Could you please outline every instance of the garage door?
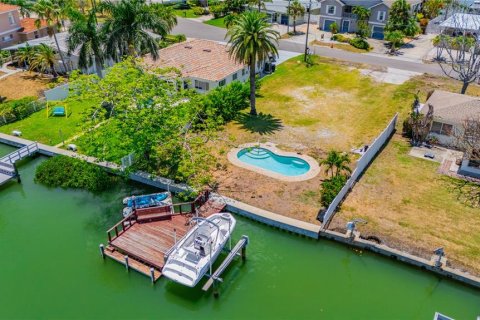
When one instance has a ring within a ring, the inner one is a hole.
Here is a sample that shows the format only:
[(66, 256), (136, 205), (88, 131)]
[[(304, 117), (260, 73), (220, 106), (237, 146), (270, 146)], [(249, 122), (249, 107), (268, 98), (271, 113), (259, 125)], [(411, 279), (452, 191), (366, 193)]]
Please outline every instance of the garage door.
[(373, 29), (372, 34), (372, 38), (377, 39), (383, 40), (384, 38), (384, 28), (382, 27), (374, 26)]
[(330, 31), (330, 25), (336, 22), (333, 20), (325, 20), (324, 22), (324, 26), (323, 30), (328, 31)]

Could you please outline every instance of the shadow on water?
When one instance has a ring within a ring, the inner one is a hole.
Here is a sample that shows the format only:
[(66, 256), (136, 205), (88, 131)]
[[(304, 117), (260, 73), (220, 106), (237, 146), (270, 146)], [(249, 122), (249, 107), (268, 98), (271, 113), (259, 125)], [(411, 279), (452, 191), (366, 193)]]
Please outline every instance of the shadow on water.
[(256, 116), (248, 114), (241, 114), (237, 117), (236, 122), (240, 125), (241, 129), (243, 129), (252, 133), (257, 133), (263, 135), (272, 134), (279, 130), (283, 128), (283, 126), (280, 119), (276, 118), (273, 115), (260, 113)]

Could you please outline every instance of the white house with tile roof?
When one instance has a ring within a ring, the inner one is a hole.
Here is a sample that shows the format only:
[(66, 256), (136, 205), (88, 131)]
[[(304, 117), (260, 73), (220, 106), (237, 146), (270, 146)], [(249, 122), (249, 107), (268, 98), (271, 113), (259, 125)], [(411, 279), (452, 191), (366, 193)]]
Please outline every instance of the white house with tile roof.
[[(179, 70), (184, 81), (184, 88), (194, 88), (201, 93), (209, 91), (219, 86), (223, 86), (235, 80), (246, 81), (249, 76), (249, 67), (236, 61), (229, 55), (226, 45), (214, 41), (199, 39), (188, 40), (188, 41), (172, 45), (159, 51), (159, 58), (154, 61), (149, 54), (143, 59), (144, 65), (150, 68), (174, 68)], [(263, 63), (258, 63), (257, 67), (257, 72), (261, 72)]]

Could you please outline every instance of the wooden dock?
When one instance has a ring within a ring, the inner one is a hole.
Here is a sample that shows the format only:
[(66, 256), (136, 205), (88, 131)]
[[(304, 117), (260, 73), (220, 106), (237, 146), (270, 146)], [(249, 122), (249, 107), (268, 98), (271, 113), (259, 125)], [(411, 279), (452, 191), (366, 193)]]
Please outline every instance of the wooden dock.
[(36, 154), (39, 149), (38, 144), (34, 142), (10, 153), (0, 159), (0, 185), (1, 185), (15, 178), (20, 182), (20, 178), (17, 170), (15, 166), (15, 162), (31, 155)]
[(202, 193), (196, 200), (190, 203), (173, 204), (171, 210), (172, 214), (166, 215), (163, 207), (160, 206), (158, 219), (153, 218), (148, 220), (139, 220), (135, 214), (123, 219), (107, 231), (108, 243), (106, 248), (100, 245), (102, 256), (106, 256), (125, 265), (127, 269), (133, 269), (151, 278), (152, 282), (157, 281), (161, 276), (161, 271), (165, 263), (165, 258), (168, 254), (176, 242), (180, 240), (188, 231), (190, 227), (189, 222), (192, 217), (196, 215), (203, 217), (207, 217), (212, 214), (221, 212), (225, 208), (225, 204), (219, 203), (218, 200), (208, 199), (209, 193)]

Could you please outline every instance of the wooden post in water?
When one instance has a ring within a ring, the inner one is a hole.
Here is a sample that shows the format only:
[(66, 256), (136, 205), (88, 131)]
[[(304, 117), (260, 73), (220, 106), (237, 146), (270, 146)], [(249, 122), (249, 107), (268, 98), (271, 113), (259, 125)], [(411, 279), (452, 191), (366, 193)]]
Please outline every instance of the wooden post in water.
[(104, 245), (102, 244), (99, 245), (101, 255), (103, 259), (105, 258), (104, 247)]
[(18, 171), (18, 169), (16, 163), (16, 162), (11, 163), (13, 164), (15, 175), (17, 179), (17, 182), (20, 183), (21, 183), (21, 180), (20, 175)]
[(154, 268), (152, 267), (151, 266), (150, 271), (151, 282), (154, 283), (155, 281)]
[(125, 258), (125, 262), (126, 270), (129, 271), (129, 259), (128, 255), (125, 255), (124, 260)]
[(216, 282), (217, 282), (214, 278), (213, 285), (213, 294), (215, 298), (218, 298), (219, 297), (219, 293), (218, 288)]
[(241, 257), (242, 261), (246, 261), (246, 245), (244, 245), (241, 250)]

